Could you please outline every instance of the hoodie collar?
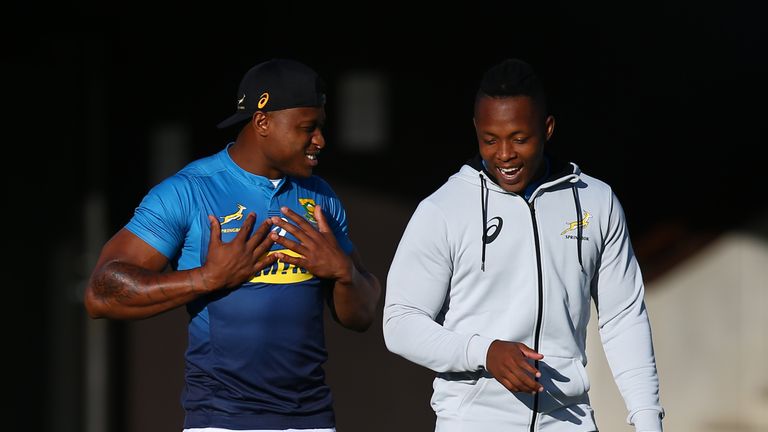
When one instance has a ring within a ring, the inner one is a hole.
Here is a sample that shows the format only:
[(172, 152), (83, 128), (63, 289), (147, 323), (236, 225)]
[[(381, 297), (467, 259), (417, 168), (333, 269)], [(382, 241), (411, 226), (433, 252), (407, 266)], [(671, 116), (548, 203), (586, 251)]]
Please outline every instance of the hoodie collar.
[[(543, 190), (560, 183), (567, 181), (573, 183), (577, 182), (581, 173), (580, 169), (575, 163), (566, 161), (553, 156), (545, 152), (544, 156), (548, 163), (548, 170), (544, 177), (532, 182), (529, 186), (535, 186), (530, 190), (526, 189), (526, 195), (530, 192), (530, 197), (535, 197), (539, 191)], [(495, 179), (486, 168), (483, 159), (478, 153), (464, 164), (476, 171), (482, 173), (490, 180), (492, 185), (496, 191), (510, 193), (503, 190), (498, 184)], [(473, 180), (477, 181), (477, 172), (471, 176)]]
[[(516, 195), (501, 188), (487, 170), (481, 157), (478, 153), (474, 158), (469, 160), (456, 176), (472, 183), (480, 186), (482, 220), (481, 259), (481, 271), (485, 271), (486, 265), (486, 247), (489, 242), (488, 235), (488, 217), (489, 191), (492, 189), (497, 192)], [(573, 192), (576, 211), (578, 216), (576, 221), (581, 220), (581, 210), (578, 192), (576, 184), (579, 180), (580, 171), (577, 165), (573, 163), (564, 163), (545, 154), (547, 168), (544, 177), (536, 180), (526, 187), (524, 199), (531, 204), (539, 192), (558, 184), (568, 182), (572, 183), (571, 188)], [(583, 269), (582, 260), (581, 241), (577, 241), (577, 252), (579, 262)], [(578, 238), (581, 238), (581, 225), (579, 225)]]

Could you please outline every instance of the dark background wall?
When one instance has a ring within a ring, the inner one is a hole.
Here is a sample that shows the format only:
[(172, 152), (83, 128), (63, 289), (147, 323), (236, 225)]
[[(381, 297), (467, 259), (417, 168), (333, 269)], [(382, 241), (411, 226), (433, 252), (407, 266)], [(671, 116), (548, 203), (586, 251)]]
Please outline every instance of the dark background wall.
[[(153, 135), (166, 124), (178, 125), (186, 132), (185, 162), (215, 152), (231, 139), (233, 131), (217, 131), (215, 124), (231, 113), (237, 82), (254, 63), (276, 56), (296, 58), (316, 68), (329, 83), (327, 149), (316, 172), (330, 180), (348, 204), (358, 244), (381, 280), (411, 210), (476, 151), (471, 119), (473, 94), (482, 71), (505, 57), (520, 57), (532, 63), (547, 84), (557, 128), (550, 150), (577, 162), (585, 172), (611, 183), (623, 203), (642, 265), (651, 278), (723, 231), (765, 210), (762, 148), (766, 145), (766, 29), (758, 7), (732, 3), (719, 8), (675, 2), (618, 9), (579, 4), (522, 9), (512, 4), (418, 15), (382, 4), (340, 12), (318, 7), (253, 5), (233, 12), (147, 8), (120, 12), (74, 5), (36, 10), (42, 5), (13, 6), (2, 30), (2, 78), (6, 104), (6, 171), (20, 169), (21, 175), (5, 174), (4, 191), (11, 208), (5, 215), (8, 249), (15, 252), (7, 268), (15, 282), (8, 284), (11, 352), (16, 414), (31, 429), (88, 430), (87, 384), (92, 368), (88, 322), (80, 304), (82, 288), (101, 242), (121, 227), (152, 183)], [(385, 352), (379, 327), (360, 335), (329, 330), (330, 380), (338, 385), (340, 425), (359, 426), (370, 422), (397, 427), (405, 422), (430, 427), (429, 373)], [(134, 375), (156, 366), (172, 375), (182, 362), (159, 349), (183, 349), (183, 315), (170, 315), (155, 322), (101, 324), (110, 393), (104, 407), (109, 430), (131, 430), (138, 420), (133, 415), (169, 402), (136, 383), (147, 375)], [(374, 72), (389, 82), (387, 147), (376, 153), (355, 153), (335, 147), (338, 78), (353, 71)], [(174, 425), (179, 413), (160, 410), (148, 422)], [(163, 387), (178, 400), (179, 374)], [(373, 376), (375, 384), (358, 394), (353, 391)]]

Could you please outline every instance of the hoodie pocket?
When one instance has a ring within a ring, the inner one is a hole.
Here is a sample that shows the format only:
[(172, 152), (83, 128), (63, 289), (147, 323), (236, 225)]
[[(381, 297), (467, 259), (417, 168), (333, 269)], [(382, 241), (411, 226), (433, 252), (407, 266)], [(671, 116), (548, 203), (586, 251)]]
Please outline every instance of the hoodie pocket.
[(437, 378), (433, 383), (434, 392), (431, 401), (431, 405), (437, 415), (451, 417), (456, 417), (463, 408), (470, 404), (475, 399), (487, 382), (487, 379), (447, 379)]
[(466, 407), (471, 406), (480, 393), (481, 393), (490, 380), (481, 378), (479, 381), (475, 382), (471, 389), (465, 394), (460, 403), (458, 409), (459, 412), (463, 411)]
[(561, 357), (555, 357), (550, 355), (538, 364), (542, 375), (539, 381), (545, 389), (540, 393), (541, 411), (545, 413), (567, 406), (588, 402), (587, 392), (590, 387), (585, 368), (578, 359)]

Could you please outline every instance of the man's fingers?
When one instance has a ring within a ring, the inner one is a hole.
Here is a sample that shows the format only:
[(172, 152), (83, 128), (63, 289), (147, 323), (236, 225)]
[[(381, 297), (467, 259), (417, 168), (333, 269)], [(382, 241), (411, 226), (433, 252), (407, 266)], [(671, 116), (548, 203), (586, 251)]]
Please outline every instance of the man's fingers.
[(299, 227), (277, 216), (273, 216), (271, 219), (272, 223), (277, 226), (298, 237), (298, 235), (303, 231)]
[(541, 354), (521, 343), (518, 346), (525, 357), (536, 360), (540, 360), (544, 358), (545, 357)]
[(270, 236), (266, 236), (257, 244), (253, 251), (253, 255), (257, 260), (262, 258), (261, 257), (269, 252), (274, 242)]
[(531, 393), (537, 391), (540, 386), (538, 383), (525, 374), (520, 375), (516, 375), (512, 370), (504, 378), (508, 384), (504, 384), (507, 388), (514, 392), (522, 392)]
[(539, 377), (541, 376), (540, 372), (529, 363), (526, 361), (522, 361), (519, 365), (520, 367), (530, 374), (534, 376)]
[(318, 230), (322, 233), (326, 233), (331, 231), (323, 212), (320, 206), (316, 205), (314, 208), (314, 217), (318, 224)]
[(279, 236), (277, 233), (273, 232), (270, 235), (270, 239), (279, 244), (289, 249), (302, 255), (306, 255), (308, 249), (300, 243), (293, 240), (289, 239), (284, 236)]
[(221, 237), (221, 232), (220, 225), (217, 218), (215, 216), (209, 215), (208, 217), (210, 224), (210, 228), (211, 232), (210, 233), (211, 243), (219, 246), (222, 242)]
[(281, 211), (291, 220), (294, 222), (305, 231), (314, 230), (314, 227), (311, 226), (307, 220), (296, 213), (288, 207), (281, 207)]
[(253, 250), (253, 257), (260, 257), (265, 254), (269, 252), (274, 242), (269, 236), (267, 236), (259, 242)]
[(265, 268), (269, 267), (276, 262), (278, 258), (276, 254), (268, 254), (257, 260), (254, 266), (254, 273), (257, 274)]
[(264, 239), (269, 237), (267, 235), (272, 227), (272, 220), (268, 217), (256, 230), (247, 241), (246, 245), (249, 250), (255, 249), (262, 244)]
[(530, 392), (539, 391), (541, 385), (530, 375), (524, 370), (519, 368), (515, 370), (514, 369), (513, 373), (515, 377), (520, 383), (521, 392), (522, 391)]
[(523, 357), (514, 360), (516, 365), (520, 368), (524, 369), (528, 373), (537, 377), (541, 376), (540, 372), (530, 363), (529, 359), (536, 360), (540, 360), (543, 356), (525, 345), (519, 342), (518, 347)]
[(278, 217), (274, 216), (273, 215), (272, 220), (273, 224), (281, 228), (290, 233), (300, 241), (303, 243), (311, 241), (311, 238), (307, 234), (305, 230)]
[(255, 214), (251, 211), (247, 216), (239, 231), (234, 240), (239, 241), (245, 242), (249, 235), (254, 223), (255, 219)]
[(519, 391), (514, 384), (513, 384), (507, 379), (503, 377), (498, 377), (500, 378), (496, 378), (504, 387), (513, 392)]
[(303, 264), (306, 260), (302, 257), (296, 257), (283, 253), (278, 252), (274, 254), (280, 261), (285, 263), (294, 265), (299, 267), (304, 268)]
[(497, 379), (504, 387), (513, 392), (517, 392), (534, 393), (539, 391), (540, 385), (534, 382), (534, 386), (531, 386), (525, 382), (521, 381), (518, 377), (512, 374), (510, 374), (503, 377)]

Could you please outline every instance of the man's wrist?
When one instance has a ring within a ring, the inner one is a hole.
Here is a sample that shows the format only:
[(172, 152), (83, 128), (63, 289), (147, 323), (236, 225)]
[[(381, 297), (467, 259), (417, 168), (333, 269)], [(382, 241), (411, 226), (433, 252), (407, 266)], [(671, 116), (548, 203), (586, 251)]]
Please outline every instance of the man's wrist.
[(199, 278), (200, 279), (200, 283), (198, 287), (198, 291), (202, 293), (208, 293), (215, 290), (217, 284), (212, 280), (210, 278), (209, 271), (208, 273), (203, 265), (197, 269)]
[(646, 409), (636, 412), (629, 421), (634, 425), (636, 432), (662, 432), (662, 419), (663, 415), (660, 411), (653, 409)]

